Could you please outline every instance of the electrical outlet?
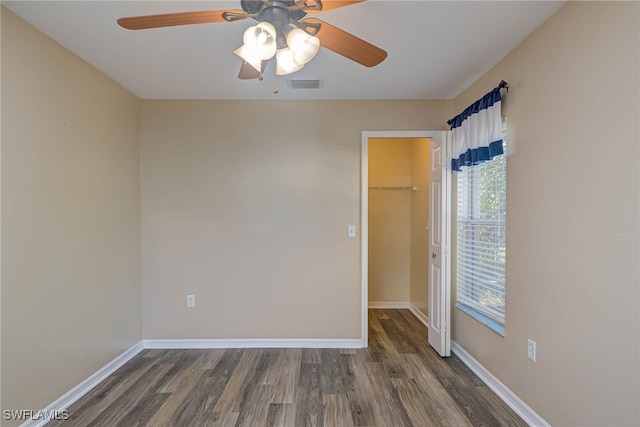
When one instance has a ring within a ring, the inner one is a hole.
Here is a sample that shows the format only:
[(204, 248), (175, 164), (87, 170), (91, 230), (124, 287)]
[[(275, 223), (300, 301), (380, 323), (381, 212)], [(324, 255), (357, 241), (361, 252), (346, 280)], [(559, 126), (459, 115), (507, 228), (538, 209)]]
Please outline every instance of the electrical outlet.
[(191, 294), (190, 294), (186, 296), (186, 304), (188, 308), (194, 308), (196, 304), (195, 301), (195, 295)]
[(528, 358), (534, 362), (536, 361), (536, 344), (534, 340), (528, 339), (528, 349), (527, 354), (528, 352)]

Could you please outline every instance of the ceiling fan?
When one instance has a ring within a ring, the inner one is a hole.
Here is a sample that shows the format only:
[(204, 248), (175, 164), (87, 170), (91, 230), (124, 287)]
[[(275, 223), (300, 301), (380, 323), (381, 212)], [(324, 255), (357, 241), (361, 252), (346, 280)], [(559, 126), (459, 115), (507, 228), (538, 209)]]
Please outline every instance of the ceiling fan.
[(243, 79), (261, 78), (269, 59), (276, 57), (276, 74), (281, 75), (289, 74), (300, 69), (313, 58), (321, 46), (347, 58), (368, 67), (376, 66), (387, 57), (387, 52), (351, 34), (317, 18), (304, 18), (309, 14), (315, 15), (321, 12), (359, 3), (366, 0), (351, 0), (347, 1), (331, 0), (241, 0), (241, 9), (188, 12), (120, 18), (116, 21), (123, 28), (135, 30), (184, 25), (225, 22), (234, 22), (251, 18), (258, 21), (257, 25), (249, 27), (245, 32), (243, 38), (244, 44), (234, 52), (243, 59), (238, 78)]

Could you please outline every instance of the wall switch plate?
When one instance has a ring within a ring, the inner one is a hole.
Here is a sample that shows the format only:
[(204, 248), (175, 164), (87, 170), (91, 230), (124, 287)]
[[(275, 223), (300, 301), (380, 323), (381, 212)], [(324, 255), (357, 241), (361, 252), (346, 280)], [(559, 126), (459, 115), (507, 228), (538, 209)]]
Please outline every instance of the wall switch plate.
[(356, 226), (354, 225), (348, 225), (348, 238), (349, 236), (351, 238), (356, 237)]
[(530, 339), (528, 341), (528, 348), (527, 355), (528, 353), (528, 358), (534, 362), (536, 361), (536, 342)]
[(186, 296), (186, 303), (188, 308), (194, 308), (195, 306), (195, 295), (190, 294)]

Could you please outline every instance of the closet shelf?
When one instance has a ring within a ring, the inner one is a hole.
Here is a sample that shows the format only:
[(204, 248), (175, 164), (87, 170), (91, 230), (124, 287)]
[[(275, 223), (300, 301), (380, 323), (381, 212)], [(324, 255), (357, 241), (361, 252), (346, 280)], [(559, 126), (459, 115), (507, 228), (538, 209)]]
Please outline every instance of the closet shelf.
[(372, 186), (368, 187), (368, 189), (373, 190), (408, 190), (417, 191), (419, 187), (415, 186)]

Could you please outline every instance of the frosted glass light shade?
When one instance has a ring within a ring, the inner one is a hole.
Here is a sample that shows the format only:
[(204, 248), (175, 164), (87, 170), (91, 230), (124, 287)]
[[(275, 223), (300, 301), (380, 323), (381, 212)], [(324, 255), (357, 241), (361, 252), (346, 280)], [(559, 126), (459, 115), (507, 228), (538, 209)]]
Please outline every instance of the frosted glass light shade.
[(276, 39), (276, 31), (272, 24), (265, 22), (261, 22), (259, 25), (249, 27), (243, 34), (243, 41), (248, 50), (254, 52), (262, 60), (267, 60), (273, 57), (276, 53), (277, 48)]
[(298, 64), (294, 62), (294, 56), (292, 50), (288, 48), (277, 49), (276, 58), (277, 63), (276, 66), (276, 75), (286, 75), (294, 72), (299, 70), (303, 68), (303, 64)]
[(286, 39), (288, 47), (293, 51), (293, 60), (296, 64), (303, 65), (309, 62), (318, 52), (320, 45), (320, 40), (316, 37), (308, 34), (299, 28), (294, 28), (288, 32)]
[(241, 57), (241, 58), (259, 72), (261, 72), (262, 61), (259, 56), (257, 51), (255, 50), (248, 49), (246, 45), (243, 46), (235, 50), (234, 53)]

